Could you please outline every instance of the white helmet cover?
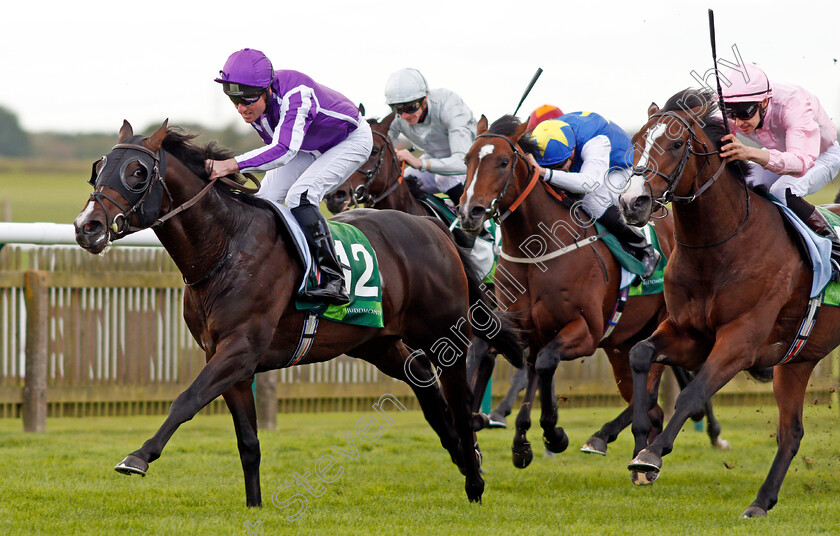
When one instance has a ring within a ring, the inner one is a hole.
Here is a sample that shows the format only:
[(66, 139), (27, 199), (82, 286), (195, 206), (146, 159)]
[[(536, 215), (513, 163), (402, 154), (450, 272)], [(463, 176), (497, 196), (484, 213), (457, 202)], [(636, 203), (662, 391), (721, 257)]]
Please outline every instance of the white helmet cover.
[(413, 101), (426, 96), (428, 92), (428, 86), (424, 77), (417, 69), (410, 68), (405, 68), (390, 75), (385, 87), (385, 98), (388, 105), (400, 104)]

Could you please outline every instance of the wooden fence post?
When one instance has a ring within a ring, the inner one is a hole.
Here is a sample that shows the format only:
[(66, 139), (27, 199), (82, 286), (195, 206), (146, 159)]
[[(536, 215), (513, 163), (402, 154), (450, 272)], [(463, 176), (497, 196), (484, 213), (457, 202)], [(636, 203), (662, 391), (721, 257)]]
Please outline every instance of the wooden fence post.
[(265, 372), (256, 374), (256, 405), (258, 429), (263, 430), (276, 430), (277, 425), (276, 421), (277, 409), (277, 369)]
[(11, 200), (7, 198), (0, 200), (0, 221), (7, 222), (12, 222), (12, 209)]
[(46, 396), (47, 383), (48, 301), (48, 290), (46, 280), (46, 272), (41, 271), (27, 270), (24, 277), (24, 294), (26, 313), (25, 381), (23, 391), (23, 404), (22, 411), (24, 432), (46, 432), (47, 401)]

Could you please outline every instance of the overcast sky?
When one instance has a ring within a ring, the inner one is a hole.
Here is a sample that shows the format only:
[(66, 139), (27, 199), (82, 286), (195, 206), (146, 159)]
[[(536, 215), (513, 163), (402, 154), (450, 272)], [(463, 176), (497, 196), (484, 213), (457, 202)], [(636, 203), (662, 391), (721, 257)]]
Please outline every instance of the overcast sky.
[(483, 113), (491, 120), (512, 112), (537, 66), (545, 71), (518, 114), (523, 118), (538, 105), (552, 102), (567, 111), (594, 110), (629, 130), (642, 125), (649, 102), (662, 103), (676, 91), (695, 84), (690, 71), (703, 73), (712, 67), (706, 9), (716, 9), (718, 57), (732, 60), (734, 44), (745, 61), (759, 64), (771, 79), (798, 83), (817, 95), (836, 124), (840, 122), (840, 1), (785, 1), (574, 1), (425, 0), (413, 2), (358, 0), (266, 1), (203, 0), (199, 2), (146, 0), (131, 2), (80, 0), (72, 2), (7, 2), (3, 9), (3, 28), (0, 34), (0, 105), (13, 111), (27, 131), (116, 132), (125, 117), (139, 130), (168, 117), (171, 125), (186, 121), (218, 128), (241, 120), (213, 79), (232, 51), (247, 47), (264, 50), (277, 69), (296, 69), (366, 105), (369, 117), (387, 113), (383, 95), (384, 82), (393, 71), (409, 66), (422, 70), (431, 87), (446, 87), (460, 94), (477, 116)]

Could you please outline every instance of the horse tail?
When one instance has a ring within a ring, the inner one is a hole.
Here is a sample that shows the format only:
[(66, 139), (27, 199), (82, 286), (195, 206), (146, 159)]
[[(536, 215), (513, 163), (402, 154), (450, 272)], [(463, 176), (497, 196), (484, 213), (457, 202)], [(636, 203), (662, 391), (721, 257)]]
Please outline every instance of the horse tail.
[(516, 368), (520, 368), (524, 366), (523, 350), (518, 331), (510, 320), (510, 316), (498, 311), (482, 291), (482, 283), (478, 267), (471, 257), (469, 251), (457, 245), (452, 234), (444, 223), (437, 219), (429, 218), (436, 222), (440, 227), (446, 231), (456, 248), (468, 280), (470, 311), (470, 324), (476, 336), (492, 345), (499, 353), (503, 354), (509, 363)]

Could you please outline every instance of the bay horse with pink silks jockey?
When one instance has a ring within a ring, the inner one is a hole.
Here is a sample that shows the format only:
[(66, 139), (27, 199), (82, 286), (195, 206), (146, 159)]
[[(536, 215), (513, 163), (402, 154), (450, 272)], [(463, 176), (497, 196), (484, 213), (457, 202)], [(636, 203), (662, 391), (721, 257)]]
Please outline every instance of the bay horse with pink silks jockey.
[[(764, 516), (777, 503), (779, 490), (804, 434), (802, 412), (809, 379), (816, 364), (840, 343), (840, 307), (819, 307), (820, 296), (811, 299), (813, 272), (799, 251), (797, 234), (776, 206), (746, 186), (747, 165), (742, 162), (725, 163), (719, 155), (722, 137), (727, 132), (717, 112), (717, 97), (711, 92), (687, 89), (671, 97), (661, 111), (654, 103), (648, 110), (649, 120), (635, 136), (634, 175), (630, 188), (621, 196), (621, 209), (629, 223), (645, 224), (657, 208), (670, 201), (674, 218), (676, 246), (665, 271), (665, 294), (669, 314), (650, 336), (633, 347), (630, 355), (635, 390), (633, 426), (636, 455), (629, 465), (635, 484), (651, 484), (661, 474), (662, 458), (673, 450), (674, 442), (685, 420), (740, 371), (775, 366), (773, 377), (774, 393), (779, 411), (776, 457), (754, 501), (744, 510), (742, 517)], [(661, 363), (678, 365), (698, 372), (677, 399), (675, 413), (661, 433), (656, 434), (646, 410), (651, 402), (643, 389), (651, 367)]]

